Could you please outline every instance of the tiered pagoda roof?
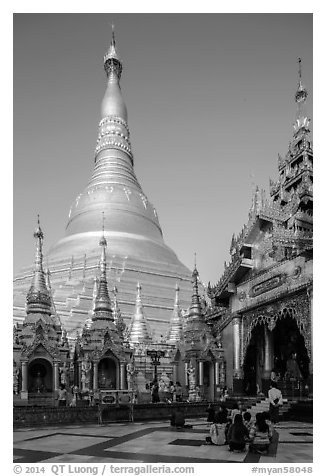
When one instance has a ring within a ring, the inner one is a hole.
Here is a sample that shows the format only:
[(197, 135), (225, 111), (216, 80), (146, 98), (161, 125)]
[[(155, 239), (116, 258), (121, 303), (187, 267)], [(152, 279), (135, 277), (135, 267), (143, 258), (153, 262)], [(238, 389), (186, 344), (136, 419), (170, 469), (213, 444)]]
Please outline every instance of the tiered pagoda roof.
[(270, 194), (268, 198), (265, 192), (257, 187), (254, 193), (247, 224), (243, 228), (238, 236), (232, 236), (230, 251), (231, 258), (229, 262), (224, 264), (224, 272), (217, 284), (213, 286), (209, 283), (207, 292), (209, 297), (217, 304), (225, 302), (235, 291), (235, 285), (241, 281), (245, 275), (249, 276), (253, 273), (257, 272), (252, 255), (252, 246), (260, 229), (270, 230), (270, 246), (275, 251), (274, 256), (277, 261), (312, 251), (313, 225), (313, 184), (313, 154), (309, 126), (310, 121), (305, 112), (305, 104), (308, 93), (302, 82), (301, 73), (301, 61), (299, 58), (299, 80), (295, 100), (297, 107), (296, 120), (294, 124), (293, 138), (290, 143), (288, 151), (284, 159), (279, 154), (278, 165), (279, 177), (276, 182), (270, 181)]

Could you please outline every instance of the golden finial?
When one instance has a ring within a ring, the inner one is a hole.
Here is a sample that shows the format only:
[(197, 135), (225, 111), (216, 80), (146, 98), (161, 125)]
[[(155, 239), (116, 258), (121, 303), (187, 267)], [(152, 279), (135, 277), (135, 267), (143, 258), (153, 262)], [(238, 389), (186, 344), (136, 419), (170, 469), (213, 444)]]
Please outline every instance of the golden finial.
[(111, 26), (112, 32), (112, 44), (115, 45), (115, 34), (114, 25), (112, 22)]
[(35, 230), (34, 234), (34, 238), (39, 238), (43, 239), (43, 233), (40, 226), (40, 217), (38, 213), (37, 218), (37, 228)]
[(104, 224), (105, 220), (104, 211), (102, 211), (102, 236), (99, 243), (100, 246), (107, 246), (107, 242), (105, 238), (104, 232), (105, 228)]
[(299, 56), (298, 60), (299, 80), (300, 82), (302, 77), (301, 64), (301, 59)]

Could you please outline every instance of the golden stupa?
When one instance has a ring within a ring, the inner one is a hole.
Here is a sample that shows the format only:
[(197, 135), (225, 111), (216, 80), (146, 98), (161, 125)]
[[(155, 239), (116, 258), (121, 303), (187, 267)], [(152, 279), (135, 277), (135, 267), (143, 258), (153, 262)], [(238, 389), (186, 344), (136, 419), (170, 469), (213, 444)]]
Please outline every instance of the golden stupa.
[[(88, 185), (77, 197), (71, 207), (64, 237), (51, 247), (45, 259), (51, 275), (51, 285), (54, 304), (63, 325), (72, 340), (76, 337), (93, 311), (94, 303), (94, 290), (100, 257), (98, 244), (103, 232), (103, 214), (105, 235), (108, 243), (107, 254), (108, 280), (110, 293), (116, 287), (119, 292), (119, 305), (127, 326), (134, 315), (135, 303), (135, 292), (140, 282), (142, 290), (142, 305), (153, 338), (166, 337), (174, 305), (175, 286), (177, 282), (179, 287), (179, 306), (185, 309), (189, 306), (191, 298), (191, 273), (178, 259), (175, 253), (165, 243), (156, 210), (145, 195), (135, 175), (128, 125), (127, 109), (121, 94), (120, 83), (122, 64), (117, 51), (113, 32), (110, 47), (104, 58), (104, 67), (107, 77), (107, 85), (101, 108), (101, 117), (95, 154), (94, 170)], [(31, 267), (22, 271), (14, 278), (14, 321), (22, 322), (25, 316), (25, 302), (33, 271)]]

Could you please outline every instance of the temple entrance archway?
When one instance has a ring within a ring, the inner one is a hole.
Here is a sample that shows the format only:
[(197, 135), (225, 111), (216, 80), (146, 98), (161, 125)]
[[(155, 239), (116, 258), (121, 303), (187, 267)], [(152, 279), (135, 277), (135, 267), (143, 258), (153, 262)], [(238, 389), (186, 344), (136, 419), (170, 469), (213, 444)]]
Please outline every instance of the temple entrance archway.
[(285, 309), (280, 313), (276, 314), (270, 321), (263, 318), (257, 319), (254, 325), (250, 329), (250, 335), (247, 346), (244, 353), (243, 370), (243, 391), (249, 395), (255, 395), (261, 391), (266, 392), (269, 386), (271, 373), (272, 369), (276, 373), (279, 386), (285, 394), (296, 392), (302, 393), (302, 389), (309, 376), (309, 363), (310, 361), (304, 337), (300, 331), (295, 315), (292, 309)]
[(53, 371), (51, 363), (46, 359), (38, 358), (31, 361), (28, 366), (28, 391), (32, 393), (44, 393), (53, 391)]
[(106, 358), (101, 359), (98, 365), (98, 385), (100, 389), (104, 389), (111, 390), (118, 388), (118, 381), (117, 377), (118, 367), (117, 362), (113, 358), (109, 357), (104, 357)]
[(309, 364), (310, 360), (308, 355), (303, 336), (300, 332), (296, 322), (289, 312), (283, 319), (278, 320), (273, 331), (274, 351), (274, 367), (276, 372), (281, 380), (287, 380), (291, 379), (302, 380), (306, 380), (309, 376)]

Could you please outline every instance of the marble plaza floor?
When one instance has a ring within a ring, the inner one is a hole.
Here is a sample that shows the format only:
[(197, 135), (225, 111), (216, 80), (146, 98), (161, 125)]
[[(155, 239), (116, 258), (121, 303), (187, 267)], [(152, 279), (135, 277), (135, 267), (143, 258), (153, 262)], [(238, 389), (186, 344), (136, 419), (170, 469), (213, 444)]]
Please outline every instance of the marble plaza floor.
[(313, 459), (313, 429), (312, 424), (297, 422), (281, 422), (275, 429), (273, 440), (268, 455), (264, 456), (247, 452), (239, 453), (228, 452), (228, 446), (217, 447), (205, 444), (205, 438), (209, 433), (206, 419), (188, 419), (186, 423), (192, 425), (192, 429), (184, 429), (180, 430), (172, 429), (167, 421), (127, 423), (111, 423), (101, 426), (95, 425), (77, 425), (32, 429), (20, 429), (14, 431), (14, 463), (21, 463), (100, 463), (104, 462), (127, 463), (213, 463), (279, 463), (311, 463)]

